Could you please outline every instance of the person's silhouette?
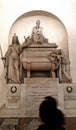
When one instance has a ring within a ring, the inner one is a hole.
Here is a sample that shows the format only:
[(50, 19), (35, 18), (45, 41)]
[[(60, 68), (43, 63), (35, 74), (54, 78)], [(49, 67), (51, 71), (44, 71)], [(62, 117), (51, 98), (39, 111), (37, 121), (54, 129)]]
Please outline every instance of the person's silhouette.
[(40, 123), (41, 121), (40, 126), (36, 129), (39, 130), (65, 130), (65, 128), (63, 126), (65, 122), (64, 120), (64, 116), (62, 112), (57, 108), (57, 104), (56, 100), (52, 97), (50, 96), (49, 96), (45, 97), (45, 98), (40, 105), (39, 109), (39, 113)]

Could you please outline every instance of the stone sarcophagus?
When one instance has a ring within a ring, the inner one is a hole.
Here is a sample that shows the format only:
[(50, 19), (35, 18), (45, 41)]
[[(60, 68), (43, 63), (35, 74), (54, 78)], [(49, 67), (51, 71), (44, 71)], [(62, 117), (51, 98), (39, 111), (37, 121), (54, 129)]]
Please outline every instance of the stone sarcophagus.
[[(24, 47), (22, 53), (21, 57), (22, 61), (21, 60), (22, 64), (22, 68), (26, 71), (26, 77), (28, 77), (28, 78), (33, 76), (37, 77), (36, 76), (38, 77), (39, 74), (39, 78), (41, 76), (46, 77), (44, 76), (48, 77), (46, 76), (50, 77), (53, 76), (51, 77), (55, 77), (54, 70), (55, 70), (59, 67), (58, 66), (54, 66), (54, 64), (52, 67), (52, 64), (49, 58), (51, 52), (56, 51), (57, 49), (57, 45), (54, 43), (47, 43), (41, 44), (37, 43), (39, 44), (35, 43), (37, 44), (34, 43), (34, 44), (27, 46), (29, 47)], [(53, 73), (52, 71), (53, 68)]]

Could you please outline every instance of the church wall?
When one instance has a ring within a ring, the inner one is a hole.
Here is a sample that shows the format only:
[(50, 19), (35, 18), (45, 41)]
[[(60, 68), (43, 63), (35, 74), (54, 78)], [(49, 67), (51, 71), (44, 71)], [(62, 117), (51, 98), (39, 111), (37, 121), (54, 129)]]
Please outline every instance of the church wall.
[[(68, 109), (68, 101), (70, 98), (70, 102), (69, 104), (74, 104), (70, 106), (74, 106), (76, 109), (76, 106), (73, 101), (73, 98), (76, 103), (76, 94), (74, 90), (76, 90), (75, 88), (76, 78), (76, 39), (76, 35), (75, 37), (76, 31), (76, 0), (63, 0), (65, 1), (57, 0), (37, 0), (39, 1), (33, 0), (26, 0), (28, 1), (20, 0), (0, 0), (0, 43), (2, 48), (3, 54), (4, 56), (9, 44), (11, 44), (11, 37), (16, 28), (18, 29), (19, 28), (15, 25), (21, 25), (20, 24), (20, 21), (15, 21), (22, 15), (30, 11), (40, 10), (49, 12), (50, 13), (58, 17), (63, 23), (67, 31), (67, 34), (65, 35), (66, 34), (61, 32), (65, 32), (63, 27), (61, 26), (63, 31), (59, 30), (59, 26), (62, 23), (58, 23), (57, 29), (56, 27), (56, 32), (59, 32), (59, 37), (57, 37), (62, 39), (58, 40), (56, 36), (55, 38), (53, 33), (50, 38), (49, 34), (47, 26), (46, 28), (46, 23), (51, 26), (49, 27), (52, 29), (50, 33), (52, 33), (53, 29), (52, 27), (53, 23), (52, 21), (52, 26), (50, 21), (50, 23), (48, 23), (49, 19), (48, 17), (45, 24), (44, 22), (42, 17), (39, 16), (40, 20), (42, 21), (41, 24), (44, 30), (44, 35), (48, 37), (50, 39), (49, 42), (55, 42), (55, 39), (60, 48), (62, 47), (62, 43), (66, 54), (67, 51), (69, 52), (68, 53), (71, 64), (70, 65), (70, 70), (73, 83), (73, 86), (71, 83), (71, 85), (73, 88), (73, 92), (69, 93), (66, 90), (67, 85), (64, 84), (62, 88), (66, 89), (65, 90), (65, 98), (66, 102), (65, 107), (67, 103), (67, 109)], [(8, 107), (8, 105), (5, 98), (6, 96), (7, 88), (5, 85), (5, 80), (2, 78), (5, 77), (5, 76), (3, 64), (1, 58), (1, 53), (0, 55), (0, 107), (6, 103)], [(16, 30), (19, 32), (15, 32), (19, 35), (20, 43), (22, 43), (24, 35), (28, 36), (30, 33), (32, 28), (35, 24), (35, 16), (32, 20), (32, 16), (28, 24), (27, 22), (28, 20), (28, 18), (24, 19), (23, 17), (21, 20), (26, 22), (23, 24), (21, 24), (22, 26), (22, 32), (19, 31), (21, 30)], [(75, 127), (76, 118), (70, 117), (68, 118), (67, 116), (66, 121), (66, 128), (70, 129), (69, 130), (73, 129), (74, 130), (76, 126)], [(22, 88), (23, 90), (21, 94), (22, 94), (22, 98), (24, 98), (23, 96), (25, 92), (23, 86)], [(28, 33), (27, 24), (29, 25), (30, 23), (31, 27), (29, 27), (29, 31)], [(67, 45), (68, 50), (67, 50), (66, 51), (66, 46), (64, 46), (64, 43), (66, 43)], [(73, 109), (71, 109), (71, 113), (73, 113)], [(60, 95), (62, 94), (59, 89)], [(62, 103), (61, 99), (59, 97), (59, 99), (61, 102)], [(47, 17), (44, 17), (44, 21), (46, 18)], [(76, 114), (76, 110), (75, 108), (75, 112)], [(20, 26), (19, 29), (21, 29)], [(60, 33), (61, 34), (61, 38), (60, 35)], [(66, 111), (70, 112), (68, 110)], [(17, 23), (18, 22), (19, 22), (19, 24)], [(64, 37), (62, 37), (63, 36), (64, 34)], [(4, 85), (1, 84), (3, 83)], [(21, 92), (20, 89), (19, 91)], [(51, 20), (53, 20), (52, 18)], [(27, 28), (27, 32), (26, 30)], [(67, 35), (67, 37), (65, 36)], [(67, 101), (66, 99), (67, 97)], [(12, 26), (13, 25), (15, 26)], [(55, 30), (55, 27), (54, 28)], [(68, 44), (67, 43), (68, 41)], [(23, 112), (23, 109), (22, 110)], [(74, 117), (74, 114), (73, 115)]]

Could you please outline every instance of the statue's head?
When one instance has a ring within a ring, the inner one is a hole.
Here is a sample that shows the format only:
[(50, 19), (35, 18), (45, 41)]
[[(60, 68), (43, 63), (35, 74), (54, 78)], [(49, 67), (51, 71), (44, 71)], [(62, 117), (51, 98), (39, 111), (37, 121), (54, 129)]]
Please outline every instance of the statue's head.
[(40, 24), (40, 20), (37, 20), (36, 22), (36, 26), (38, 26), (39, 28)]
[(17, 37), (15, 32), (14, 35), (12, 38), (12, 44), (15, 44), (13, 43), (19, 44), (18, 35)]

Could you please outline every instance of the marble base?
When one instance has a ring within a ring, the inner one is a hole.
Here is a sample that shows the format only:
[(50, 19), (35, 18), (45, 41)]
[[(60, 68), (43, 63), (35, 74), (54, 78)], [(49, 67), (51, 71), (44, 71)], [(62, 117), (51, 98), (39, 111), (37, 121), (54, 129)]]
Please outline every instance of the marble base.
[(56, 78), (25, 78), (24, 80), (24, 84), (8, 84), (6, 85), (7, 89), (6, 94), (6, 99), (4, 103), (3, 103), (4, 105), (0, 107), (0, 117), (38, 117), (38, 109), (41, 102), (44, 98), (44, 97), (49, 95), (52, 96), (57, 99), (58, 103), (58, 107), (64, 112), (65, 116), (70, 117), (76, 117), (76, 84), (60, 84), (58, 79)]

